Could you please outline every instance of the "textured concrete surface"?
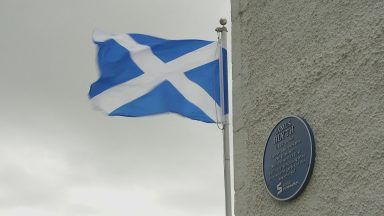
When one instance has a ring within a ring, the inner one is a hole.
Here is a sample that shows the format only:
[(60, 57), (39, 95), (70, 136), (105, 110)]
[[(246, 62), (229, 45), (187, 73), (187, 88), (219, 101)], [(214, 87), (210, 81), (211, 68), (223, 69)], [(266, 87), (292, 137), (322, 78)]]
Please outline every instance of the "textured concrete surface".
[[(235, 207), (235, 216), (268, 215), (384, 215), (384, 0), (379, 0), (232, 0), (232, 16), (234, 135)], [(262, 161), (264, 146), (270, 132), (276, 123), (283, 117), (289, 115), (296, 115), (306, 118), (314, 131), (317, 155), (313, 175), (305, 191), (296, 200), (285, 202), (276, 201), (268, 193), (264, 185), (262, 170)]]

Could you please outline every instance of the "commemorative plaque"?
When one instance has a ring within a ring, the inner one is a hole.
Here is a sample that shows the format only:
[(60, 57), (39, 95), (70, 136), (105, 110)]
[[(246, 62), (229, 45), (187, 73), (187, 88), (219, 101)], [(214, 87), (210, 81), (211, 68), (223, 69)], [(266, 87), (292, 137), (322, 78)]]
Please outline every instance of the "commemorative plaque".
[(263, 165), (263, 173), (266, 186), (269, 192), (275, 199), (283, 201), (290, 200), (298, 196), (303, 191), (311, 176), (314, 164), (315, 152), (315, 148), (313, 134), (309, 126), (305, 120), (295, 116), (290, 116), (281, 120), (273, 129), (267, 141), (264, 152)]

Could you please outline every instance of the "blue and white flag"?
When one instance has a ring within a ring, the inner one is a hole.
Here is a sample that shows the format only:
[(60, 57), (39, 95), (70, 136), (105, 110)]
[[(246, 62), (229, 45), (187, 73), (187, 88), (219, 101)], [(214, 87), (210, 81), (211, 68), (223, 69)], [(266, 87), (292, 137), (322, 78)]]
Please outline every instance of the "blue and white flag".
[[(219, 69), (219, 63), (220, 49), (217, 42), (198, 40), (167, 40), (143, 34), (120, 34), (114, 35), (101, 32), (94, 32), (93, 39), (98, 47), (98, 63), (100, 71), (100, 78), (91, 85), (89, 95), (91, 102), (95, 108), (99, 109), (112, 116), (127, 116), (131, 117), (144, 116), (172, 112), (196, 120), (211, 123), (223, 121), (222, 108), (219, 104), (224, 104), (224, 113), (228, 114), (227, 68), (226, 50), (223, 49), (223, 62), (224, 68), (223, 72), (224, 86), (220, 88)], [(220, 91), (224, 91), (224, 103), (221, 103)]]

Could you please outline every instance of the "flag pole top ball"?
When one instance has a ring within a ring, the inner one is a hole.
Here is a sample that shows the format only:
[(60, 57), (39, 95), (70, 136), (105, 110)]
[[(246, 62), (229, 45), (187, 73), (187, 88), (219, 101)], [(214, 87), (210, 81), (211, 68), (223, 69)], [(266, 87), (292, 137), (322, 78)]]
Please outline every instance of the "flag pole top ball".
[(228, 19), (222, 18), (221, 18), (219, 22), (220, 22), (220, 24), (224, 26), (225, 24), (226, 26), (227, 20)]

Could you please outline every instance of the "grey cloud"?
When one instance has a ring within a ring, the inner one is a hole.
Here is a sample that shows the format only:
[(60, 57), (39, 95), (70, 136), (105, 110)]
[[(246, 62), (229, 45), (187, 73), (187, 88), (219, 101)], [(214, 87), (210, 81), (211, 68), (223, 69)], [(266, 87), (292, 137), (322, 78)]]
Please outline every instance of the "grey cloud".
[(55, 205), (55, 202), (60, 202), (65, 194), (63, 192), (63, 188), (47, 184), (39, 178), (28, 173), (16, 166), (9, 165), (1, 168), (0, 177), (0, 189), (2, 193), (2, 196), (0, 196), (0, 207), (7, 208), (24, 206), (43, 205)]
[[(163, 1), (154, 1), (150, 0), (134, 1), (117, 0), (113, 1), (65, 1), (53, 0), (21, 1), (2, 0), (0, 4), (0, 22), (2, 39), (0, 43), (0, 97), (1, 101), (0, 132), (0, 212), (21, 207), (29, 206), (37, 212), (46, 211), (48, 216), (52, 210), (56, 216), (65, 215), (104, 215), (89, 203), (73, 203), (68, 195), (71, 188), (92, 186), (104, 188), (122, 188), (136, 185), (159, 192), (158, 204), (168, 209), (177, 209), (180, 215), (205, 215), (218, 215), (223, 207), (221, 134), (215, 126), (188, 120), (175, 115), (167, 115), (136, 119), (119, 117), (111, 118), (92, 110), (87, 97), (89, 85), (97, 78), (97, 67), (95, 63), (95, 47), (91, 40), (92, 29), (97, 28), (112, 32), (133, 32), (146, 33), (168, 38), (199, 38), (215, 40), (216, 36), (214, 31), (219, 17), (229, 14), (229, 1), (224, 4), (220, 0), (204, 1), (173, 0)], [(45, 152), (58, 163), (50, 165), (36, 157), (22, 159), (18, 163), (11, 155), (10, 150), (27, 149), (34, 154), (41, 155)], [(50, 167), (46, 172), (38, 171), (36, 167), (26, 170), (28, 163), (35, 163)], [(11, 216), (17, 215), (10, 210), (6, 213)], [(201, 210), (194, 210), (195, 206), (200, 206)]]

